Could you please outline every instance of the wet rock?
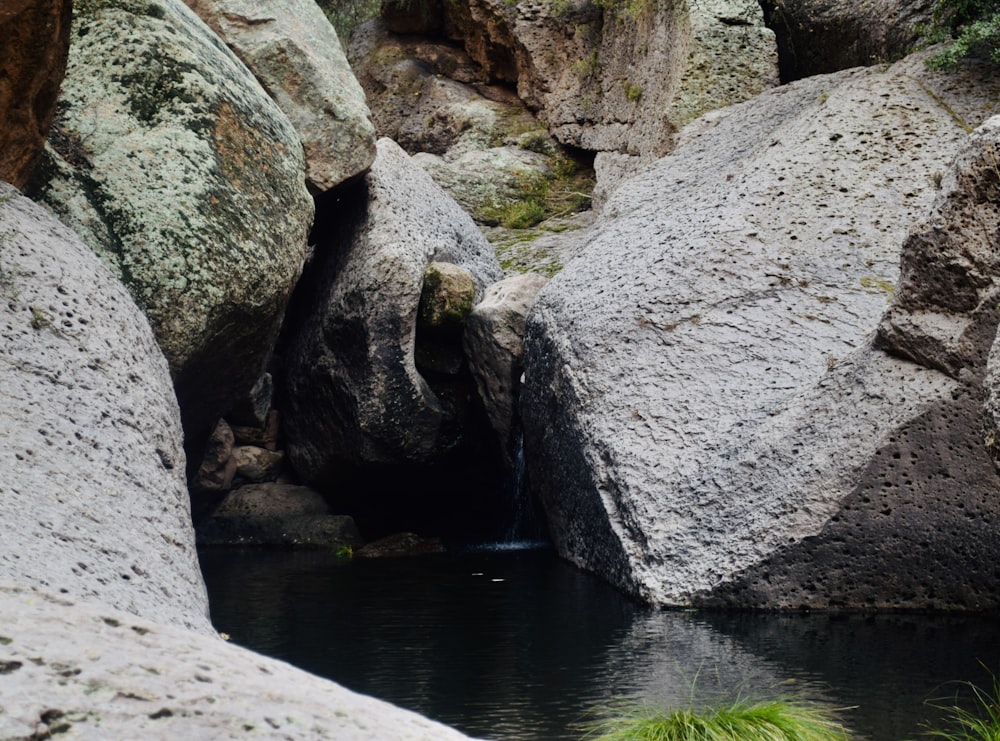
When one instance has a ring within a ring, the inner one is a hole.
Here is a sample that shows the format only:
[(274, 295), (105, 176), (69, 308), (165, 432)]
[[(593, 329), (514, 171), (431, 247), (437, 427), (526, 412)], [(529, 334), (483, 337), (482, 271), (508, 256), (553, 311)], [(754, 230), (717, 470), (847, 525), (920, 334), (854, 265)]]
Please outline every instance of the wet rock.
[[(145, 320), (126, 291), (86, 245), (47, 211), (0, 183), (0, 361), (0, 460), (4, 461), (0, 489), (5, 514), (0, 563), (5, 582), (39, 586), (72, 599), (94, 600), (148, 618), (209, 633), (208, 605), (194, 547), (179, 415), (166, 363)], [(14, 706), (11, 692), (1, 689), (5, 713), (0, 715), (0, 728), (7, 729)], [(18, 677), (0, 677), (27, 692), (21, 671)], [(1, 633), (9, 637), (11, 617), (3, 616)]]
[(191, 480), (190, 486), (193, 494), (204, 492), (224, 492), (230, 489), (236, 472), (237, 464), (233, 458), (234, 434), (231, 428), (224, 420), (219, 420), (205, 446), (205, 453), (195, 475)]
[(349, 66), (335, 31), (318, 5), (311, 0), (292, 0), (280, 3), (262, 3), (251, 0), (184, 0), (218, 34), (254, 74), (292, 123), (300, 137), (305, 151), (307, 180), (315, 191), (322, 192), (366, 170), (375, 158), (375, 132), (370, 120), (364, 94)]
[[(959, 373), (945, 372), (951, 352), (970, 364), (977, 355), (962, 350), (964, 331), (924, 361), (920, 348), (948, 323), (914, 297), (942, 294), (971, 307), (978, 270), (935, 289), (964, 259), (923, 250), (941, 266), (914, 281), (907, 277), (925, 239), (908, 240), (900, 279), (900, 246), (946, 184), (966, 176), (943, 174), (968, 140), (957, 115), (978, 123), (998, 85), (992, 76), (929, 74), (918, 55), (882, 71), (857, 69), (795, 83), (698, 120), (683, 131), (676, 151), (613, 192), (582, 253), (546, 287), (528, 318), (523, 399), (529, 478), (543, 497), (554, 541), (563, 555), (649, 602), (673, 605), (704, 604), (763, 607), (905, 607), (976, 608), (1000, 602), (980, 564), (994, 562), (996, 477), (974, 440), (980, 404)], [(878, 322), (898, 292), (902, 307), (917, 307), (912, 318), (893, 307), (890, 332)], [(892, 355), (870, 344), (876, 329), (888, 344)]]
[(357, 558), (380, 558), (409, 557), (442, 553), (446, 551), (439, 538), (424, 538), (414, 533), (406, 532), (387, 536), (364, 546), (354, 551), (353, 556)]
[(275, 483), (262, 483), (242, 486), (231, 493), (213, 513), (198, 524), (196, 533), (199, 545), (212, 546), (227, 545), (282, 546), (335, 548), (342, 546), (359, 547), (363, 542), (352, 517), (334, 514), (325, 500), (317, 491), (304, 486)]
[(491, 247), (469, 218), (396, 144), (384, 139), (379, 142), (379, 155), (366, 180), (367, 193), (360, 221), (343, 243), (325, 248), (338, 257), (317, 269), (317, 304), (289, 339), (282, 406), (287, 453), (295, 470), (309, 483), (330, 480), (342, 464), (425, 462), (452, 448), (460, 434), (455, 431), (456, 418), (414, 366), (414, 349), (418, 308), (425, 269), (434, 260), (460, 264), (474, 276), (478, 293), (501, 274)]
[(0, 61), (0, 79), (4, 80), (0, 93), (0, 179), (24, 188), (44, 147), (67, 61), (71, 15), (71, 0), (9, 0), (0, 10), (0, 38), (4, 39), (3, 57)]
[(180, 0), (117, 0), (106, 3), (81, 3), (76, 7), (68, 67), (46, 156), (41, 165), (35, 193), (87, 242), (121, 278), (149, 319), (173, 374), (192, 462), (200, 458), (200, 448), (218, 418), (259, 379), (276, 338), (287, 302), (307, 253), (306, 237), (314, 207), (305, 186), (302, 148), (294, 128), (245, 67)]

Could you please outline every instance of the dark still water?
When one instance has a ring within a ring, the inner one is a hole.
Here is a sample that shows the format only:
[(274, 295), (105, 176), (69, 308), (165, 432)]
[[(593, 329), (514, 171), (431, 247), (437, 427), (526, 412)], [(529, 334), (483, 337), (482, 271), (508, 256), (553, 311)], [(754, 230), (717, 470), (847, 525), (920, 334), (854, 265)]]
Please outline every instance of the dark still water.
[(843, 716), (862, 739), (889, 741), (920, 738), (924, 723), (937, 718), (927, 700), (956, 695), (954, 680), (991, 681), (981, 662), (995, 671), (1000, 665), (1000, 620), (992, 617), (897, 615), (788, 615), (654, 611), (631, 603), (598, 580), (560, 561), (549, 551), (476, 552), (402, 559), (341, 561), (330, 553), (220, 549), (201, 552), (215, 626), (237, 643), (457, 727), (472, 736), (496, 739), (578, 739), (576, 726), (594, 706), (622, 696), (637, 696), (659, 704), (675, 705), (721, 697), (799, 694), (847, 708)]

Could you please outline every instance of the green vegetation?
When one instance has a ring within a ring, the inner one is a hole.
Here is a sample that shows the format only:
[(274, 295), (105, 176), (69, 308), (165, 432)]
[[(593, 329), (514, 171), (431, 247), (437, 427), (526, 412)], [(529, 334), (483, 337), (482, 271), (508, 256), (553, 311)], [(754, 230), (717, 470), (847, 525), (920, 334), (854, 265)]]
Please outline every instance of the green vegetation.
[(936, 0), (933, 10), (933, 21), (926, 34), (930, 42), (952, 41), (947, 48), (930, 59), (927, 65), (934, 69), (944, 69), (953, 68), (961, 58), (974, 58), (987, 59), (1000, 65), (1000, 0)]
[(548, 174), (526, 171), (518, 177), (517, 197), (500, 199), (478, 209), (474, 216), (478, 223), (515, 229), (530, 228), (549, 218), (576, 213), (589, 208), (594, 183), (592, 173), (582, 168), (571, 158), (563, 156), (551, 157)]
[(815, 704), (791, 700), (776, 700), (753, 703), (743, 700), (719, 708), (700, 711), (690, 708), (668, 711), (641, 706), (629, 707), (595, 723), (584, 737), (593, 741), (848, 741), (849, 735), (831, 710)]
[(970, 693), (975, 710), (969, 710), (959, 705), (957, 696), (953, 705), (934, 705), (940, 709), (946, 711), (950, 717), (950, 725), (943, 729), (933, 729), (928, 732), (928, 736), (949, 741), (1000, 741), (1000, 682), (994, 674), (991, 689), (987, 691), (971, 683), (963, 683), (959, 685)]
[(317, 2), (337, 32), (342, 45), (346, 47), (351, 36), (356, 28), (366, 21), (377, 16), (380, 10), (381, 0), (317, 0)]
[(624, 93), (627, 100), (632, 103), (636, 103), (642, 98), (642, 87), (628, 80), (623, 80), (622, 83)]
[(338, 559), (349, 559), (353, 558), (353, 548), (350, 544), (346, 544), (337, 548), (335, 554)]

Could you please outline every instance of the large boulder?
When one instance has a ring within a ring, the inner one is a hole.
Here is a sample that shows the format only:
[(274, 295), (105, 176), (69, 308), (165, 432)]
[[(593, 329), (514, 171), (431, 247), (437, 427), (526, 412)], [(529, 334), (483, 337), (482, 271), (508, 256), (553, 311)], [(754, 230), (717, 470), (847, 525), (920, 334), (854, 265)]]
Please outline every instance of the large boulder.
[(555, 3), (538, 1), (510, 3), (499, 0), (473, 0), (467, 3), (443, 3), (445, 33), (462, 42), (470, 56), (483, 67), (488, 79), (516, 86), (518, 95), (546, 123), (553, 136), (562, 143), (593, 151), (617, 151), (646, 155), (667, 152), (676, 129), (703, 112), (747, 99), (777, 83), (777, 55), (773, 34), (765, 28), (758, 4), (741, 0), (717, 0), (687, 4), (683, 2), (654, 3), (641, 0), (601, 5), (588, 0)]
[(292, 332), (285, 355), (285, 379), (282, 402), (286, 448), (294, 469), (310, 483), (330, 480), (340, 464), (424, 462), (434, 458), (456, 444), (456, 411), (436, 393), (415, 366), (416, 325), (425, 270), (432, 261), (453, 262), (469, 270), (475, 282), (477, 298), (485, 287), (500, 278), (500, 269), (491, 247), (470, 219), (394, 142), (384, 138), (378, 142), (378, 156), (355, 203), (340, 204), (344, 211), (359, 210), (359, 221), (334, 244), (318, 246), (329, 258), (314, 268), (312, 293), (318, 298)]
[(306, 255), (313, 205), (305, 186), (302, 148), (295, 130), (246, 68), (180, 0), (100, 0), (76, 5), (69, 63), (48, 148), (33, 192), (81, 235), (121, 278), (148, 317), (172, 370), (189, 443), (196, 445), (210, 432), (216, 418), (258, 381), (282, 321), (283, 312)]
[(370, 121), (364, 93), (349, 66), (337, 34), (318, 5), (312, 0), (269, 1), (251, 0), (184, 0), (188, 5), (219, 35), (256, 76), (295, 126), (305, 148), (307, 180), (312, 189), (322, 192), (366, 170), (375, 157), (375, 131)]
[(48, 592), (0, 587), (0, 689), (4, 710), (0, 715), (0, 737), (7, 739), (67, 737), (119, 739), (132, 738), (234, 739), (257, 735), (267, 738), (298, 739), (449, 741), (467, 738), (457, 731), (381, 701), (350, 692), (343, 687), (281, 662), (211, 637), (199, 635), (102, 606), (91, 606)]
[(26, 184), (44, 147), (67, 60), (71, 14), (71, 0), (10, 0), (0, 7), (0, 38), (4, 39), (3, 54), (0, 60), (0, 179), (21, 188)]
[(180, 422), (167, 365), (148, 325), (127, 292), (85, 244), (44, 209), (17, 194), (11, 186), (0, 184), (0, 356), (5, 370), (0, 375), (0, 457), (3, 461), (0, 494), (5, 520), (0, 546), (0, 570), (6, 583), (34, 585), (65, 596), (90, 599), (154, 620), (210, 632), (207, 599), (197, 564), (185, 477)]
[[(685, 129), (674, 154), (622, 185), (612, 196), (584, 251), (544, 289), (528, 321), (523, 410), (530, 479), (543, 498), (559, 553), (649, 602), (669, 605), (716, 604), (763, 607), (980, 607), (1000, 604), (989, 566), (999, 554), (997, 479), (978, 439), (978, 394), (939, 363), (917, 363), (872, 347), (871, 340), (896, 291), (901, 246), (908, 230), (931, 208), (939, 183), (951, 190), (958, 176), (947, 174), (949, 162), (968, 140), (961, 117), (974, 124), (996, 103), (996, 77), (929, 74), (921, 57), (911, 57), (885, 71), (860, 69), (804, 80), (703, 118)], [(914, 281), (931, 286), (965, 262), (944, 256), (941, 270)], [(936, 309), (922, 317), (925, 335), (952, 325)]]
[(766, 0), (760, 4), (765, 10), (769, 27), (774, 29), (778, 44), (782, 81), (790, 81), (817, 74), (828, 73), (856, 66), (870, 65), (899, 57), (909, 52), (921, 40), (922, 30), (931, 22), (933, 1), (927, 0), (869, 0), (865, 2), (840, 2), (836, 0)]

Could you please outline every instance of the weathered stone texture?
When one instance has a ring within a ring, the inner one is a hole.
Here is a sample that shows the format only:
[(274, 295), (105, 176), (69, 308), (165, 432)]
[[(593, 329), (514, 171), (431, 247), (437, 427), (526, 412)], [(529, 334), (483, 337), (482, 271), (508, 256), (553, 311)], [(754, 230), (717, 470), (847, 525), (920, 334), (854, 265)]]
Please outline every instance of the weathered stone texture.
[(198, 635), (101, 606), (91, 606), (45, 592), (0, 587), (0, 692), (5, 710), (0, 716), (0, 737), (7, 739), (59, 737), (94, 739), (159, 738), (184, 739), (240, 739), (256, 735), (267, 738), (351, 741), (398, 739), (402, 741), (448, 741), (467, 738), (459, 732), (379, 700), (355, 694), (330, 681), (215, 638)]
[(255, 75), (296, 128), (305, 149), (307, 179), (311, 187), (322, 192), (366, 170), (375, 158), (375, 132), (370, 120), (364, 93), (349, 66), (337, 34), (318, 5), (311, 0), (184, 0), (218, 34)]
[(92, 599), (148, 618), (209, 632), (207, 599), (194, 548), (179, 417), (167, 366), (147, 323), (124, 288), (81, 240), (45, 210), (17, 194), (10, 186), (0, 185), (0, 413), (0, 499), (5, 517), (0, 542), (0, 570), (6, 583), (33, 585), (74, 598)]
[(295, 130), (244, 66), (180, 0), (92, 0), (76, 3), (68, 68), (36, 193), (114, 269), (148, 317), (171, 367), (189, 442), (204, 440), (217, 418), (258, 380), (279, 328), (285, 306), (305, 258), (313, 205), (305, 186), (302, 148)]
[[(765, 607), (834, 606), (976, 607), (1000, 601), (997, 592), (970, 600), (980, 582), (975, 564), (997, 541), (990, 495), (999, 484), (966, 436), (978, 413), (958, 377), (871, 348), (871, 339), (896, 290), (901, 246), (910, 227), (924, 217), (937, 195), (935, 184), (968, 138), (955, 113), (975, 123), (994, 103), (996, 79), (928, 74), (919, 55), (883, 71), (855, 70), (801, 81), (700, 119), (682, 132), (676, 151), (613, 192), (582, 254), (543, 290), (527, 324), (526, 385), (522, 398), (530, 477), (544, 499), (559, 552), (650, 602), (662, 604), (733, 604)], [(917, 584), (924, 575), (902, 578), (897, 555), (909, 550), (948, 568)], [(966, 551), (954, 541), (962, 507), (977, 514), (964, 524), (973, 546)], [(959, 444), (953, 454), (936, 447), (941, 435)], [(940, 282), (939, 270), (916, 280), (923, 287)], [(900, 301), (911, 292), (905, 267)], [(915, 451), (921, 462), (899, 461)]]
[(763, 3), (770, 27), (775, 30), (781, 62), (781, 76), (785, 82), (813, 75), (828, 73), (856, 66), (865, 66), (897, 58), (911, 51), (921, 40), (921, 28), (931, 21), (933, 3), (929, 0), (867, 0), (863, 2), (840, 2), (836, 0), (767, 0)]
[(477, 294), (501, 276), (492, 248), (466, 214), (394, 143), (384, 138), (378, 142), (378, 157), (366, 179), (366, 189), (356, 205), (364, 212), (354, 230), (338, 244), (321, 247), (331, 258), (317, 270), (315, 293), (318, 302), (290, 340), (282, 405), (287, 451), (294, 469), (310, 483), (330, 478), (339, 463), (392, 463), (428, 461), (453, 445), (452, 415), (415, 367), (414, 354), (417, 317), (425, 267), (434, 260), (458, 263), (474, 277)]
[(21, 188), (25, 186), (44, 147), (67, 60), (71, 14), (71, 0), (7, 0), (0, 8), (0, 123), (0, 179)]
[(482, 301), (474, 307), (463, 336), (463, 343), (471, 372), (475, 380), (478, 392), (492, 427), (498, 437), (507, 466), (513, 468), (520, 432), (518, 406), (523, 368), (523, 341), (526, 317), (539, 292), (548, 281), (544, 276), (529, 273), (506, 278), (489, 287)]
[(764, 27), (761, 11), (755, 3), (730, 0), (693, 4), (689, 9), (680, 2), (616, 4), (603, 9), (586, 0), (561, 4), (542, 2), (505, 3), (500, 0), (474, 0), (470, 3), (444, 4), (446, 33), (464, 44), (470, 56), (480, 64), (489, 79), (514, 84), (520, 98), (546, 122), (553, 135), (562, 143), (593, 151), (618, 151), (644, 155), (661, 154), (669, 149), (675, 130), (701, 113), (747, 99), (777, 83), (777, 55), (772, 33)]

